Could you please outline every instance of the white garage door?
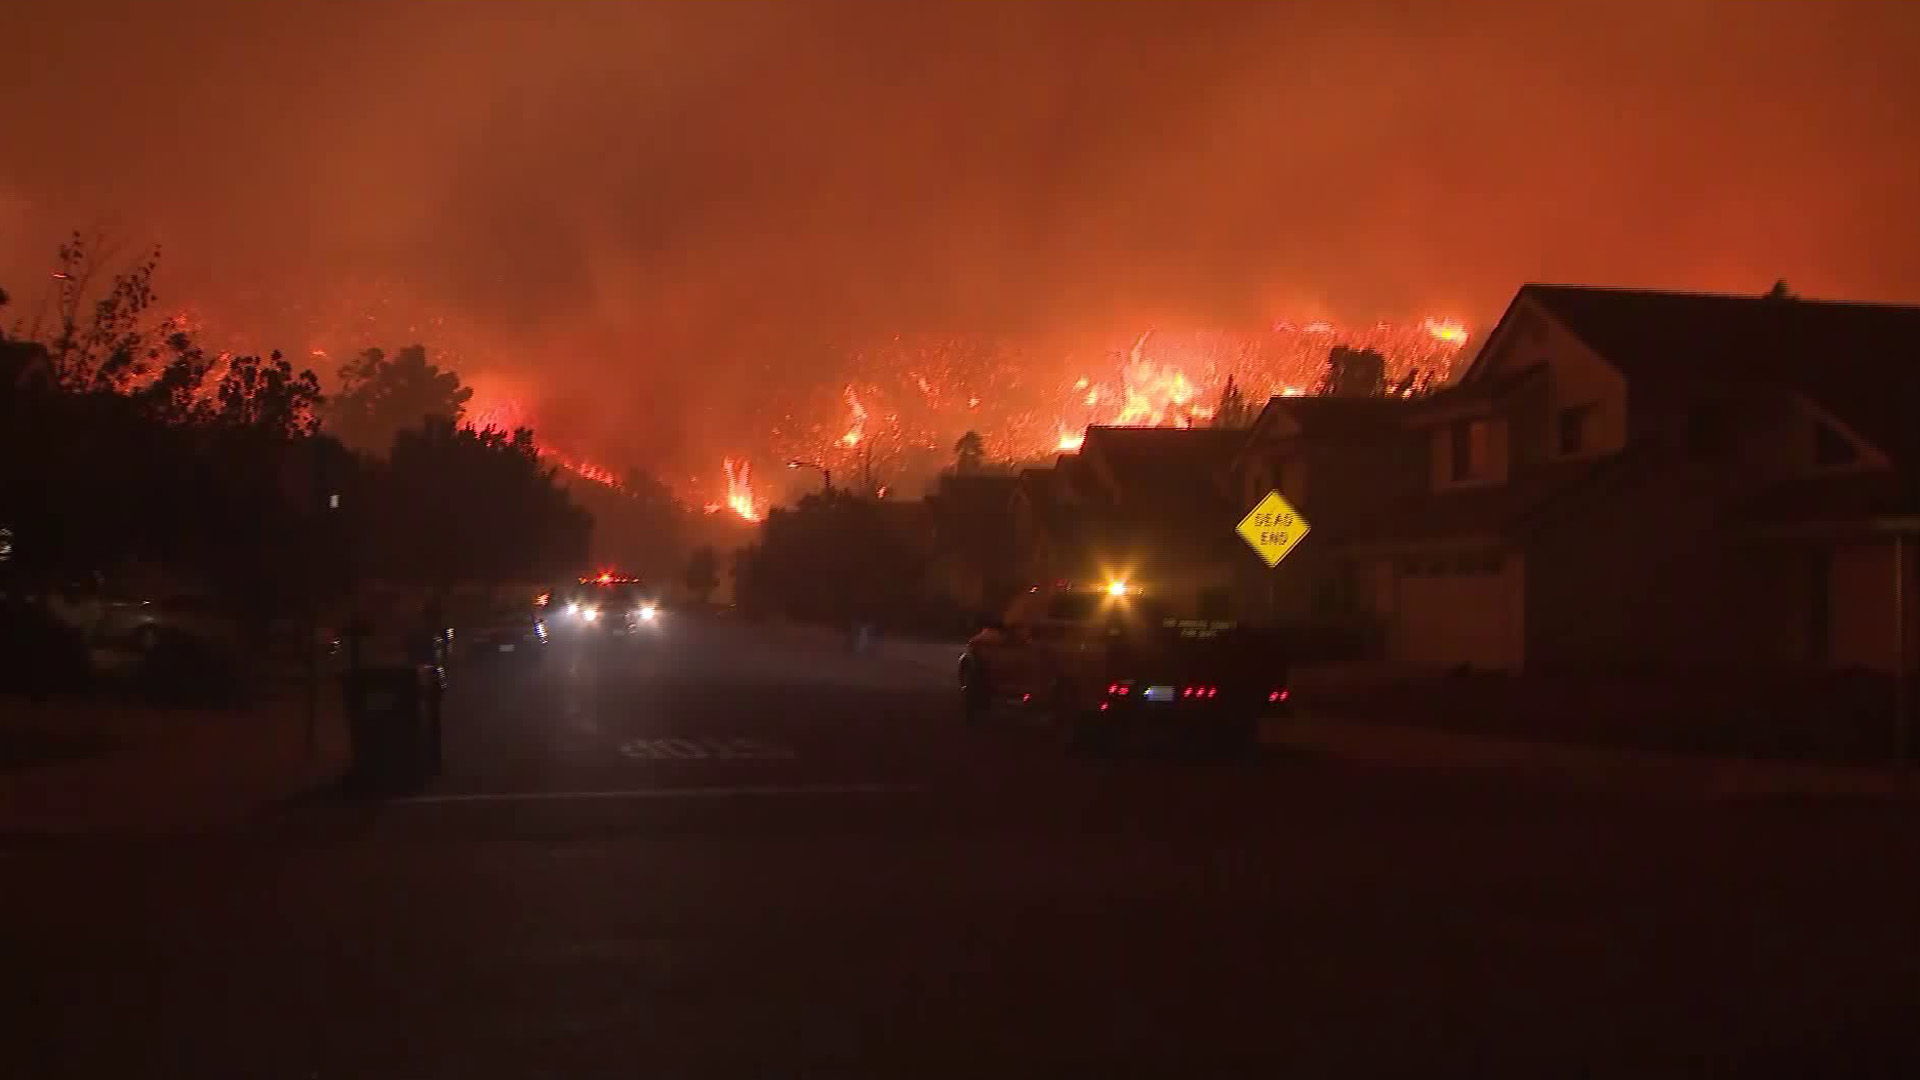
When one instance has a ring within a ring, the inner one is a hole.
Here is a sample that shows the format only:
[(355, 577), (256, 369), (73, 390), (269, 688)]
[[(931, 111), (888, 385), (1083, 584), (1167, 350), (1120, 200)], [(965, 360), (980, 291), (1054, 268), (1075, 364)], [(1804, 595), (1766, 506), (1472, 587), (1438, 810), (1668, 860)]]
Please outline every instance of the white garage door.
[(1395, 623), (1397, 658), (1412, 665), (1449, 667), (1466, 664), (1476, 669), (1518, 671), (1522, 661), (1522, 572), (1517, 558), (1501, 560), (1440, 560), (1405, 564), (1400, 576)]

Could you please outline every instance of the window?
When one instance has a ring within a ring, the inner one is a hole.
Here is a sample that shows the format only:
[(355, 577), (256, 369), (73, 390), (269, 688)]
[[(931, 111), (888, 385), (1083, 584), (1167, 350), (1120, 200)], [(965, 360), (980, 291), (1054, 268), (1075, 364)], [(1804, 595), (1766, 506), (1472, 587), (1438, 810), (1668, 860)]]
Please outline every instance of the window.
[(1852, 464), (1857, 460), (1858, 452), (1853, 443), (1838, 431), (1824, 423), (1816, 423), (1814, 458), (1816, 466), (1835, 467)]
[(1593, 411), (1593, 405), (1581, 405), (1560, 410), (1558, 416), (1558, 450), (1561, 455), (1568, 456), (1580, 454), (1587, 448), (1589, 419)]
[(1487, 470), (1489, 451), (1489, 422), (1483, 419), (1455, 421), (1451, 429), (1451, 477), (1458, 482), (1484, 475)]

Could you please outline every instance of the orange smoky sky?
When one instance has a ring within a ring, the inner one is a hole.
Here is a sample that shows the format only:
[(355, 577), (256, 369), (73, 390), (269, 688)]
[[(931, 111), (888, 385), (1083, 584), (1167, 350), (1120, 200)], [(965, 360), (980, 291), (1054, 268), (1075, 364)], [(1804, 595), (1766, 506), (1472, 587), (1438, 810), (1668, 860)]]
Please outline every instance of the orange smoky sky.
[(1759, 292), (1781, 277), (1806, 296), (1920, 299), (1920, 5), (1780, 2), (1175, 3), (233, 3), (25, 3), (8, 5), (0, 79), (0, 282), (29, 310), (60, 238), (74, 226), (165, 246), (161, 293), (240, 338), (300, 354), (423, 341), (500, 386), (531, 387), (542, 427), (668, 473), (718, 461), (802, 387), (837, 399), (835, 356), (896, 334), (983, 334), (1041, 342), (1124, 339), (1149, 326), (1255, 327), (1278, 318), (1405, 319), (1443, 312), (1483, 329), (1521, 281), (1546, 279)]

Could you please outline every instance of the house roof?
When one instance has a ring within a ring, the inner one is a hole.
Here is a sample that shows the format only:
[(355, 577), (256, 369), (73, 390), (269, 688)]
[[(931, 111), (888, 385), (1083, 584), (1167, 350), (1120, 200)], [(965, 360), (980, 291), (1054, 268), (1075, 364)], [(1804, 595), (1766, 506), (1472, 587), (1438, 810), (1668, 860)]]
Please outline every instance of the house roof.
[(1007, 502), (1020, 482), (1019, 477), (1011, 473), (948, 473), (941, 474), (930, 497), (933, 501), (970, 504)]
[(1309, 435), (1337, 438), (1349, 433), (1367, 433), (1392, 429), (1402, 424), (1414, 404), (1413, 400), (1396, 397), (1347, 398), (1324, 396), (1276, 396), (1270, 398), (1253, 424), (1256, 432), (1263, 430), (1273, 417), (1283, 414)]
[(1127, 554), (1167, 558), (1210, 558), (1233, 550), (1232, 513), (1217, 482), (1248, 433), (1240, 430), (1093, 427), (1078, 454), (1064, 456), (1054, 469), (1023, 471), (1020, 481), (1035, 521), (1049, 535), (1054, 549), (1066, 558)]
[(1174, 509), (1204, 503), (1216, 493), (1217, 482), (1248, 435), (1244, 430), (1098, 427), (1090, 427), (1076, 464), (1110, 479), (1119, 502), (1130, 506)]
[(1081, 455), (1094, 450), (1116, 469), (1173, 471), (1218, 465), (1228, 459), (1246, 437), (1245, 430), (1214, 428), (1161, 428), (1093, 426), (1087, 429)]
[(1920, 463), (1920, 306), (1844, 303), (1786, 298), (1681, 293), (1574, 286), (1530, 284), (1523, 287), (1515, 300), (1530, 297), (1631, 380), (1765, 381), (1793, 390), (1907, 467)]

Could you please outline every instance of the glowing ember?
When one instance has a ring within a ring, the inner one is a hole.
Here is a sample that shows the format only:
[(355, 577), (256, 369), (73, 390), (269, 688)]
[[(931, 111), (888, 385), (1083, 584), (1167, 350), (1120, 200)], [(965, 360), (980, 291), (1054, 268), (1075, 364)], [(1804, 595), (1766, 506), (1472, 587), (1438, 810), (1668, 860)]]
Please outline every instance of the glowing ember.
[(1469, 336), (1464, 325), (1456, 321), (1428, 318), (1423, 321), (1423, 328), (1436, 340), (1456, 345), (1463, 345)]

